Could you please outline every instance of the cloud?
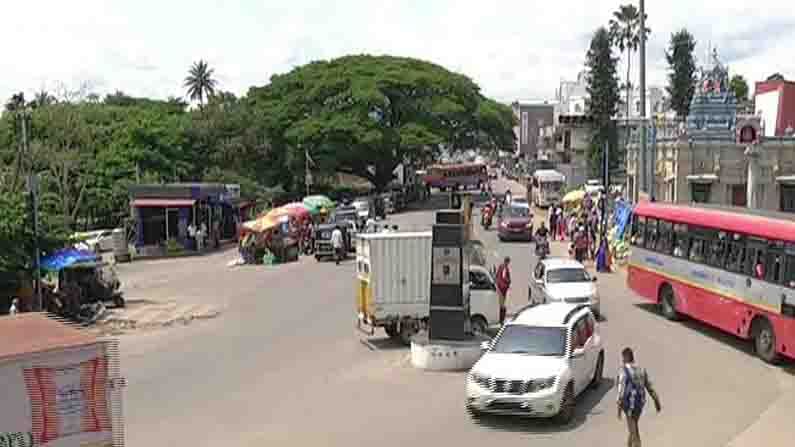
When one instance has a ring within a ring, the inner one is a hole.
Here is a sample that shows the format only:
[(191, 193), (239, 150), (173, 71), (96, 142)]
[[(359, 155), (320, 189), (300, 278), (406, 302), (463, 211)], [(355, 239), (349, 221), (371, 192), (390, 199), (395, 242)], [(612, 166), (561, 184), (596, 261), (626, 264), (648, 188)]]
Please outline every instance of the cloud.
[[(130, 94), (163, 97), (184, 95), (182, 82), (190, 63), (203, 57), (215, 68), (222, 88), (243, 95), (251, 85), (265, 85), (273, 74), (282, 73), (304, 63), (356, 53), (391, 54), (426, 59), (464, 73), (480, 84), (486, 94), (507, 102), (519, 98), (552, 98), (561, 78), (574, 79), (582, 67), (591, 36), (596, 28), (607, 24), (614, 9), (628, 0), (561, 0), (553, 2), (451, 0), (374, 2), (370, 0), (341, 0), (331, 3), (319, 0), (241, 0), (223, 3), (212, 0), (81, 0), (79, 8), (72, 2), (28, 0), (7, 5), (0, 29), (0, 41), (5, 42), (3, 75), (0, 79), (0, 99), (20, 90), (31, 92), (56, 81), (78, 83), (83, 80), (102, 80), (100, 94), (118, 89)], [(726, 0), (720, 3), (671, 0), (664, 3), (648, 2), (649, 26), (653, 29), (647, 48), (648, 84), (664, 85), (666, 68), (664, 52), (671, 34), (685, 26), (698, 40), (697, 56), (702, 57), (709, 42), (718, 47), (721, 58), (750, 81), (759, 80), (776, 71), (795, 79), (795, 60), (790, 46), (795, 28), (795, 9), (782, 0), (770, 0), (762, 7), (737, 0)], [(632, 69), (637, 77), (637, 54)], [(618, 73), (626, 73), (622, 62)]]

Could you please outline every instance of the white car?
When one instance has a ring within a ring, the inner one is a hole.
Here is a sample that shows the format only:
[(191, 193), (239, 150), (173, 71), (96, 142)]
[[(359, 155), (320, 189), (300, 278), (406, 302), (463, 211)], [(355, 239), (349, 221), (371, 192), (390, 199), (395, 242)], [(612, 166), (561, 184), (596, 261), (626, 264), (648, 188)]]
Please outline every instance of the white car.
[(483, 266), (470, 264), (469, 271), (470, 317), (472, 331), (477, 334), (485, 334), (489, 326), (495, 325), (499, 324), (499, 303), (496, 291), (496, 286), (491, 274), (487, 268)]
[(596, 277), (589, 274), (583, 264), (572, 259), (566, 258), (548, 258), (538, 262), (532, 275), (528, 289), (529, 304), (541, 304), (555, 302), (564, 302), (572, 304), (588, 304), (597, 316), (601, 315), (600, 297), (596, 283)]
[(93, 251), (105, 252), (113, 250), (113, 230), (97, 230), (83, 233), (76, 233), (73, 237), (82, 241), (76, 245), (83, 249)]
[(555, 303), (527, 308), (506, 324), (494, 340), (484, 343), (484, 354), (468, 373), (466, 388), (466, 407), (475, 416), (485, 413), (518, 415), (532, 417), (556, 417), (563, 423), (568, 423), (574, 415), (577, 396), (589, 388), (598, 388), (602, 381), (604, 364), (604, 349), (597, 322), (588, 306)]

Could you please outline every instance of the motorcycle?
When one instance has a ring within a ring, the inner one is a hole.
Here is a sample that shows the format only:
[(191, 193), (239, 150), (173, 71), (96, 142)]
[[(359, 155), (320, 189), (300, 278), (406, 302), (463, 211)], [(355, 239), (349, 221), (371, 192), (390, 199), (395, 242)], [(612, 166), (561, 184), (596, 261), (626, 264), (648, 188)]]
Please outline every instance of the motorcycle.
[(550, 252), (550, 245), (547, 237), (537, 236), (535, 246), (535, 253), (538, 258), (542, 260), (548, 256)]
[(483, 208), (482, 213), (481, 225), (485, 230), (489, 230), (492, 224), (493, 216), (493, 210), (492, 206), (488, 205)]

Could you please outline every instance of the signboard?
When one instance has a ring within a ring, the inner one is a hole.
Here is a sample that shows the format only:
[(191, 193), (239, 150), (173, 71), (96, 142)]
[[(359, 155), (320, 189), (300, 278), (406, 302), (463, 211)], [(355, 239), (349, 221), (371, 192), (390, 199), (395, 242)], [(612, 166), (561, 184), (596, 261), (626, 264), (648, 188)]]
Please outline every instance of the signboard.
[(108, 358), (103, 345), (97, 343), (89, 346), (22, 357), (0, 363), (0, 387), (3, 391), (3, 403), (0, 407), (0, 446), (36, 446), (49, 447), (84, 446), (109, 447), (113, 444), (111, 395), (113, 391)]
[(433, 269), (432, 283), (439, 285), (461, 285), (461, 247), (434, 247), (432, 255)]

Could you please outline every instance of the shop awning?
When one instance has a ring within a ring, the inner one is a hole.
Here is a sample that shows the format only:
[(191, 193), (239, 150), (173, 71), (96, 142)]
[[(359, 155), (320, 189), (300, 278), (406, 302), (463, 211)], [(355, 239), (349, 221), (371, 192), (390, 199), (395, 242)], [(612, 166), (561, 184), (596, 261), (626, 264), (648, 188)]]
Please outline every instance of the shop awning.
[(686, 177), (689, 182), (696, 183), (712, 183), (718, 180), (718, 176), (715, 174), (700, 174), (698, 175), (689, 175)]
[(181, 207), (191, 207), (195, 204), (196, 200), (192, 199), (148, 199), (137, 199), (133, 200), (132, 205), (139, 208), (144, 207), (178, 208)]

